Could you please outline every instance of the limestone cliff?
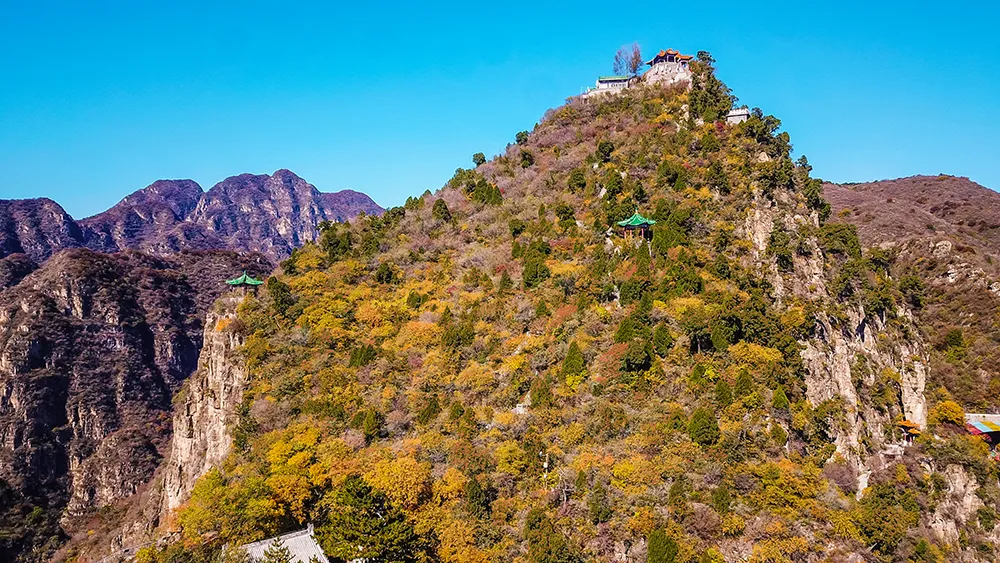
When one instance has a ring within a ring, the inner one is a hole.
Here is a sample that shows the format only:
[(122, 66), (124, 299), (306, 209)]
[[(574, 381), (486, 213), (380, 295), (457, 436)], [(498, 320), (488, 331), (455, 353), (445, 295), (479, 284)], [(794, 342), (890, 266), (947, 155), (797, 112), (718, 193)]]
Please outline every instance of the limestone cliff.
[[(814, 313), (814, 328), (810, 337), (800, 342), (801, 354), (807, 373), (805, 380), (807, 399), (814, 405), (833, 399), (842, 401), (845, 420), (834, 437), (837, 452), (856, 468), (859, 476), (859, 494), (865, 488), (868, 474), (886, 465), (886, 451), (895, 452), (904, 445), (893, 437), (894, 419), (905, 419), (926, 426), (927, 410), (924, 394), (927, 378), (928, 352), (911, 313), (904, 305), (891, 312), (868, 313), (863, 302), (829, 306), (833, 314), (820, 310)], [(830, 263), (833, 257), (825, 255), (815, 232), (820, 226), (817, 215), (796, 207), (795, 200), (780, 191), (771, 202), (759, 197), (748, 211), (741, 232), (751, 242), (753, 261), (765, 268), (779, 300), (822, 299), (828, 295), (834, 274)], [(789, 269), (782, 271), (769, 258), (770, 235), (777, 226), (802, 233)], [(872, 400), (872, 388), (892, 387), (895, 400), (887, 403)]]
[(198, 478), (223, 460), (229, 452), (232, 442), (230, 429), (247, 380), (246, 371), (234, 352), (243, 344), (242, 337), (236, 329), (236, 309), (240, 301), (238, 297), (226, 297), (217, 302), (215, 307), (206, 317), (202, 349), (197, 372), (188, 381), (176, 401), (173, 419), (173, 436), (167, 460), (163, 470), (162, 515), (167, 516), (186, 499)]
[(171, 398), (196, 367), (201, 340), (201, 318), (206, 307), (223, 289), (218, 281), (234, 271), (270, 269), (270, 264), (255, 257), (223, 252), (186, 254), (163, 260), (136, 253), (106, 255), (79, 248), (58, 254), (36, 269), (25, 257), (0, 297), (0, 519), (10, 516), (16, 523), (25, 509), (45, 516), (31, 526), (21, 525), (0, 538), (0, 551), (46, 554), (67, 534), (86, 533), (87, 519), (98, 509), (111, 506), (142, 491), (158, 466), (170, 440)]

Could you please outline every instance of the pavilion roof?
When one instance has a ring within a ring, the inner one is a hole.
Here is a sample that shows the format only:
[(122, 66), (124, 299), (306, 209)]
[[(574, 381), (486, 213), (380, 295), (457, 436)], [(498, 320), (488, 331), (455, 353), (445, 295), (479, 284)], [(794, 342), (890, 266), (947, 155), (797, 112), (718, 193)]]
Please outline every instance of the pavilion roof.
[(656, 221), (651, 219), (645, 218), (636, 211), (631, 217), (625, 220), (617, 222), (617, 225), (623, 227), (636, 227), (646, 225), (652, 225), (656, 224)]
[(226, 281), (227, 285), (236, 286), (244, 285), (257, 286), (261, 285), (265, 282), (258, 280), (247, 274), (244, 270), (241, 276)]

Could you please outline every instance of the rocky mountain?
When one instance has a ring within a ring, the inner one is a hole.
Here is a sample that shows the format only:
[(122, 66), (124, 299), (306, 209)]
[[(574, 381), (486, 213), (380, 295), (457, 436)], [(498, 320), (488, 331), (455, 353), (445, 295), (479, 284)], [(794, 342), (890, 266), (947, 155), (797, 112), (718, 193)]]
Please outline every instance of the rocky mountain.
[(160, 258), (129, 251), (110, 255), (83, 249), (64, 250), (38, 266), (22, 253), (0, 259), (5, 284), (0, 291), (0, 522), (5, 523), (0, 543), (0, 560), (7, 561), (21, 552), (41, 559), (59, 546), (66, 531), (72, 532), (93, 509), (135, 494), (149, 480), (170, 444), (172, 400), (184, 380), (194, 371), (202, 342), (202, 321), (211, 303), (226, 289), (222, 281), (237, 271), (268, 272), (273, 264), (263, 255), (216, 251), (193, 251)]
[(863, 243), (889, 249), (896, 257), (895, 268), (897, 275), (908, 280), (908, 290), (924, 337), (934, 345), (930, 348), (932, 363), (930, 383), (932, 389), (945, 388), (970, 409), (991, 412), (1000, 412), (1000, 336), (996, 327), (1000, 314), (1000, 194), (963, 178), (942, 175), (912, 177), (868, 183), (824, 186), (824, 193), (837, 217), (856, 226)]
[(84, 237), (78, 224), (54, 201), (44, 198), (27, 200), (0, 200), (0, 258), (14, 254), (24, 254), (36, 261), (44, 260), (58, 250), (84, 246)]
[(283, 259), (304, 242), (315, 240), (320, 222), (349, 220), (361, 213), (379, 215), (383, 210), (366, 195), (350, 190), (325, 194), (290, 171), (280, 170), (271, 175), (240, 175), (226, 179), (205, 192), (192, 180), (160, 180), (128, 196), (109, 210), (76, 222), (56, 203), (46, 199), (28, 200), (0, 200), (0, 257), (22, 252), (35, 261), (43, 261), (60, 249), (84, 247), (103, 252), (138, 250), (162, 257), (181, 250), (223, 249), (261, 252), (273, 260)]

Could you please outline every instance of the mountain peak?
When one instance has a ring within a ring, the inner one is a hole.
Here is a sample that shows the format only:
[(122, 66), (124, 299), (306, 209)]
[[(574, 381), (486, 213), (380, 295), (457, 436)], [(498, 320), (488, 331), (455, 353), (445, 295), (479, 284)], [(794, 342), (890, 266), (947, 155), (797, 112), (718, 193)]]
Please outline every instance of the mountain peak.
[(207, 191), (191, 179), (162, 179), (130, 194), (106, 211), (76, 222), (55, 202), (46, 198), (26, 200), (0, 200), (0, 257), (22, 252), (38, 263), (61, 249), (85, 246), (102, 252), (115, 252), (131, 249), (162, 255), (185, 249), (227, 249), (264, 252), (272, 261), (284, 258), (296, 247), (318, 237), (318, 224), (324, 221), (346, 221), (362, 213), (380, 215), (384, 210), (363, 193), (350, 190), (325, 194), (289, 169), (278, 169), (272, 175), (244, 173), (226, 178)]

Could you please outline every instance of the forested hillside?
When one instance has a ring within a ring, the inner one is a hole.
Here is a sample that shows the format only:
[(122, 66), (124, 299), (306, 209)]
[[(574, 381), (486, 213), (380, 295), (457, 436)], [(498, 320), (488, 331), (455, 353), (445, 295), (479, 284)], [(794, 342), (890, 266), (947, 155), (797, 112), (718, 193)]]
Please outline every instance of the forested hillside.
[[(962, 431), (962, 409), (943, 388), (924, 391), (929, 355), (913, 315), (914, 287), (893, 274), (893, 253), (862, 247), (856, 229), (832, 214), (804, 157), (792, 162), (790, 140), (777, 119), (757, 111), (741, 125), (721, 122), (733, 101), (704, 54), (695, 62), (692, 88), (645, 86), (590, 100), (574, 99), (546, 116), (491, 162), (478, 155), (439, 192), (410, 198), (404, 206), (348, 224), (324, 224), (320, 241), (293, 251), (257, 298), (243, 300), (236, 319), (216, 328), (244, 337), (241, 355), (250, 379), (231, 428), (234, 450), (220, 466), (207, 473), (161, 530), (168, 541), (139, 552), (140, 561), (205, 561), (224, 545), (244, 543), (314, 523), (323, 548), (334, 560), (506, 562), (635, 561), (667, 562), (906, 561), (989, 561), (995, 558), (1000, 487), (985, 443)], [(649, 239), (625, 238), (617, 223), (636, 212), (655, 221)]]

